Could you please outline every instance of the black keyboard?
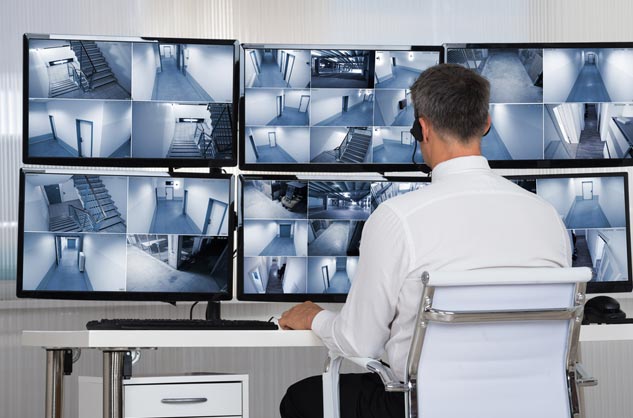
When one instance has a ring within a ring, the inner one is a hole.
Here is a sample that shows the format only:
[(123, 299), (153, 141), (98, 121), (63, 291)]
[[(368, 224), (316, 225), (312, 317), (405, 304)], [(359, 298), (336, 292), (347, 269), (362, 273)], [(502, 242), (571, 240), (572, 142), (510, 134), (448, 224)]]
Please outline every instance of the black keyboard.
[(103, 319), (90, 321), (86, 325), (87, 330), (277, 330), (278, 326), (273, 322), (258, 320), (230, 320), (226, 319), (216, 320), (206, 320), (196, 319), (192, 320), (182, 319)]

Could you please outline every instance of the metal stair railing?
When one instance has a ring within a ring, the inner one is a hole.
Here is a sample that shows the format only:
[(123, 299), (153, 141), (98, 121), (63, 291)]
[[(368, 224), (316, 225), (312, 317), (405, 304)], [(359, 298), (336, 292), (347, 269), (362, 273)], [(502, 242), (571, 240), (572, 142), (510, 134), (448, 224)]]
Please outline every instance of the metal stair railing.
[(83, 42), (84, 41), (78, 41), (80, 46), (80, 55), (79, 60), (81, 64), (81, 59), (84, 53), (88, 60), (92, 68), (92, 73), (91, 75), (96, 73), (96, 67), (91, 58)]
[(350, 128), (347, 133), (340, 145), (333, 150), (336, 152), (336, 160), (339, 161), (346, 150), (351, 140), (351, 138), (350, 134), (352, 133), (352, 129)]
[[(80, 69), (76, 68), (74, 65), (68, 64), (68, 68), (70, 75), (75, 83), (80, 87), (83, 92), (90, 91), (90, 83), (87, 77), (84, 72)], [(84, 87), (83, 81), (87, 82), (86, 83), (87, 87)]]
[(101, 219), (97, 219), (96, 222), (99, 222), (107, 217), (105, 210), (102, 205), (97, 196), (97, 194), (91, 184), (87, 176), (85, 175), (83, 176), (86, 181), (91, 192), (96, 202), (103, 217)]
[[(70, 205), (68, 206), (69, 214), (77, 223), (82, 231), (86, 231), (86, 230), (92, 231), (96, 231), (96, 223), (93, 218), (89, 211)], [(86, 226), (90, 227), (87, 229)]]

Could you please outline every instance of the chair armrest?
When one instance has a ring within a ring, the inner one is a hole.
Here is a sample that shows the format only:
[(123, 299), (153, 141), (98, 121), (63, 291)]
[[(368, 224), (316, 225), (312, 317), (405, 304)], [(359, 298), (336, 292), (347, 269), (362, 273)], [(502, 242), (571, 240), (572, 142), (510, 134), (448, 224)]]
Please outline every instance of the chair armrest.
[(594, 377), (589, 374), (581, 363), (575, 363), (576, 377), (577, 375), (576, 381), (577, 385), (582, 386), (598, 386), (598, 380)]

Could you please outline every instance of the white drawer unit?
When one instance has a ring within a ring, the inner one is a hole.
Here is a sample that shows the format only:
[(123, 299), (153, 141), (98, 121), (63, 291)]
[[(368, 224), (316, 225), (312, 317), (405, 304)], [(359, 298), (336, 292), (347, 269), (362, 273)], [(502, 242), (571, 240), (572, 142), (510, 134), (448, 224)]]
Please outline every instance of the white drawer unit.
[[(248, 375), (224, 374), (193, 374), (191, 375), (134, 377), (124, 381), (123, 394), (124, 418), (220, 418), (237, 417), (248, 418)], [(79, 376), (79, 417), (84, 418), (101, 418), (101, 409), (94, 405), (102, 405), (101, 378)]]

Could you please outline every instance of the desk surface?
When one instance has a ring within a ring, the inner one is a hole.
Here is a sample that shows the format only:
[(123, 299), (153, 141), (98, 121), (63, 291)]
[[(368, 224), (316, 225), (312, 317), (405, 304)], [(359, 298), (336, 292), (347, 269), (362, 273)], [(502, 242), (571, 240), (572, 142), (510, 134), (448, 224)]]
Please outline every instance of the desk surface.
[[(175, 348), (194, 347), (315, 347), (322, 346), (320, 339), (311, 331), (258, 330), (244, 331), (183, 331), (94, 331), (83, 330), (79, 331), (22, 331), (22, 345), (27, 346), (53, 348), (148, 348), (171, 347)], [(610, 341), (633, 341), (633, 324), (622, 324), (618, 325), (590, 325), (581, 327), (580, 341), (587, 342)]]

